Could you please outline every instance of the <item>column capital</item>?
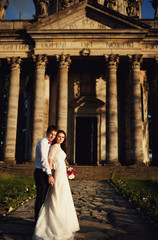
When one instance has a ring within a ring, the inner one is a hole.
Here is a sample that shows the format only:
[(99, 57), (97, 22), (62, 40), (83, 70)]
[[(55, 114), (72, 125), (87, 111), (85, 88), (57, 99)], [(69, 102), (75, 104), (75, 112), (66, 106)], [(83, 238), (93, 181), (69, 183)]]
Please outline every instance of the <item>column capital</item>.
[(57, 62), (59, 62), (59, 67), (62, 68), (69, 68), (69, 67), (71, 63), (71, 59), (69, 55), (66, 55), (62, 54), (60, 55), (56, 55)]
[(18, 69), (19, 68), (20, 70), (20, 65), (22, 61), (23, 60), (19, 57), (13, 57), (11, 58), (7, 58), (8, 63), (11, 65), (11, 68), (17, 68)]
[(137, 67), (141, 67), (140, 66), (143, 60), (143, 55), (141, 54), (137, 54), (135, 55), (128, 55), (128, 58), (130, 63), (133, 68)]
[(48, 59), (46, 55), (32, 55), (33, 60), (36, 64), (36, 67), (39, 68), (45, 68), (46, 66), (46, 62), (47, 64)]
[(108, 67), (117, 67), (117, 66), (119, 62), (119, 55), (118, 54), (114, 55), (115, 54), (112, 54), (108, 55), (104, 55), (105, 59), (108, 64)]

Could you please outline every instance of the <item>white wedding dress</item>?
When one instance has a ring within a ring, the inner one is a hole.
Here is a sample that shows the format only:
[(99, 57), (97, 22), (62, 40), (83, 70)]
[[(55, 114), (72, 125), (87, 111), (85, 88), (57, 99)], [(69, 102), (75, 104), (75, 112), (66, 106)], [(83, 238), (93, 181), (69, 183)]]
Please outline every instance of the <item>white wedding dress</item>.
[(42, 205), (32, 239), (35, 240), (70, 240), (74, 239), (74, 233), (79, 230), (79, 225), (74, 205), (70, 188), (68, 178), (67, 179), (65, 160), (66, 156), (65, 152), (62, 150), (59, 144), (54, 144), (50, 150), (49, 157), (53, 162), (55, 170), (55, 176), (54, 174), (55, 182), (55, 187), (49, 187), (47, 195), (44, 204)]

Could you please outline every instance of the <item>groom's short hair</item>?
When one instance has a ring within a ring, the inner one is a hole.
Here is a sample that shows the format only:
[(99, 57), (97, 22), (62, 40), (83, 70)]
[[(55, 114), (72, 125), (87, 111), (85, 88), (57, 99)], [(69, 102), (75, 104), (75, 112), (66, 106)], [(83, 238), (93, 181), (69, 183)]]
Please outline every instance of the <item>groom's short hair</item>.
[(54, 125), (50, 125), (47, 129), (47, 133), (49, 133), (53, 131), (58, 131), (57, 127)]

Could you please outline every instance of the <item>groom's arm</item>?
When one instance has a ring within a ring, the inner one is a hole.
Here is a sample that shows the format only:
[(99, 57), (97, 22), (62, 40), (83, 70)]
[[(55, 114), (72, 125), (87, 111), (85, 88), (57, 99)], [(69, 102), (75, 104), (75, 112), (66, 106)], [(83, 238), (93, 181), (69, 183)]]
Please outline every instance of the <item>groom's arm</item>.
[(54, 178), (53, 178), (50, 166), (48, 160), (48, 156), (49, 148), (50, 144), (49, 146), (48, 143), (44, 138), (42, 141), (41, 139), (40, 149), (41, 147), (41, 159), (42, 169), (48, 176), (48, 183), (52, 186), (54, 186), (55, 182), (54, 183)]
[(51, 175), (51, 171), (48, 161), (48, 156), (49, 146), (50, 146), (47, 141), (46, 142), (45, 139), (41, 140), (40, 146), (41, 156), (41, 161), (43, 173), (44, 171), (48, 176)]

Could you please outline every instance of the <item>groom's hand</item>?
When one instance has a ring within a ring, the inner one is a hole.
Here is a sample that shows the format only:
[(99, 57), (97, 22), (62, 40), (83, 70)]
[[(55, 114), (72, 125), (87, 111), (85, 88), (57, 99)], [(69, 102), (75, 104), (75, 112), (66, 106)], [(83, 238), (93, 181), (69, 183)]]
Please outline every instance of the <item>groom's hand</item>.
[(56, 184), (55, 183), (53, 176), (49, 176), (51, 177), (48, 177), (48, 182), (52, 187)]

